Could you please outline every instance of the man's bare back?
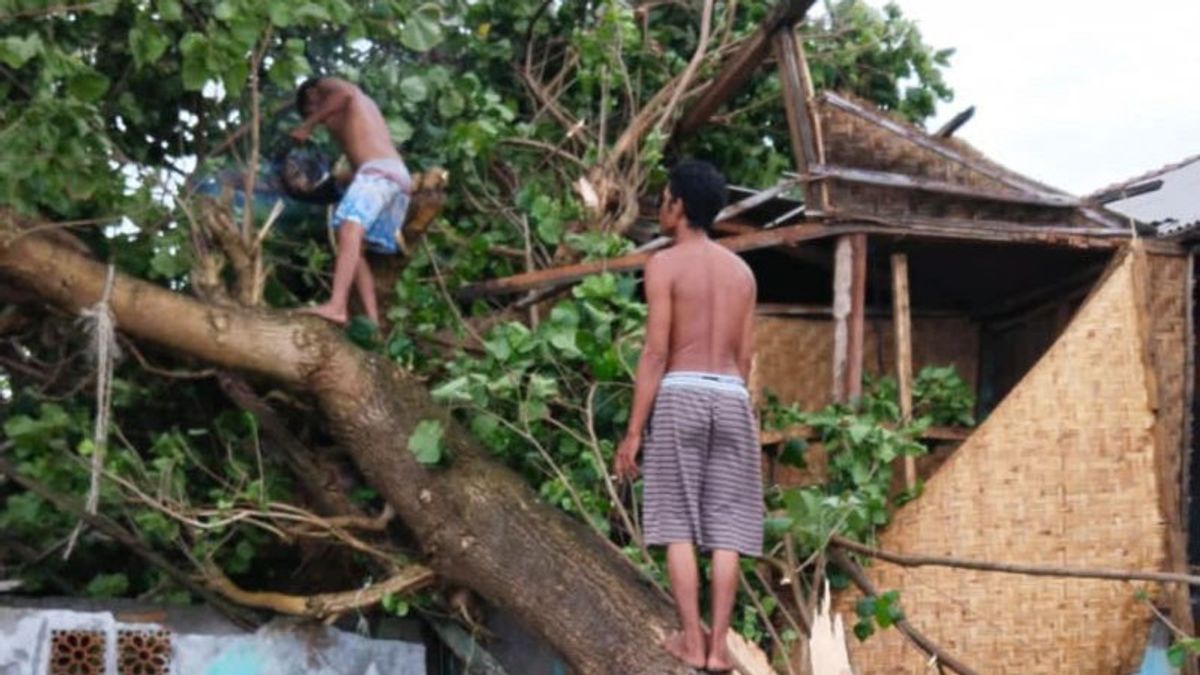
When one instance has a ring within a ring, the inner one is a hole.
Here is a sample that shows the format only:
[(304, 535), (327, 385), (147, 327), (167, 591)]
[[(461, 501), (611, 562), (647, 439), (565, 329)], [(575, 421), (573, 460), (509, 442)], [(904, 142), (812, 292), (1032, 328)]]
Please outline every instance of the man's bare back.
[(337, 141), (351, 163), (356, 168), (369, 161), (381, 159), (399, 159), (400, 155), (392, 142), (386, 121), (375, 102), (353, 84), (344, 80), (329, 77), (320, 79), (306, 97), (306, 110), (302, 111), (305, 119), (300, 128), (305, 131), (302, 135), (306, 136), (318, 124), (324, 124)]
[(734, 375), (748, 379), (752, 349), (749, 327), (753, 319), (756, 287), (752, 271), (742, 259), (727, 249), (706, 238), (678, 244), (656, 255), (657, 267), (670, 282), (671, 296), (671, 328), (666, 372), (687, 371)]

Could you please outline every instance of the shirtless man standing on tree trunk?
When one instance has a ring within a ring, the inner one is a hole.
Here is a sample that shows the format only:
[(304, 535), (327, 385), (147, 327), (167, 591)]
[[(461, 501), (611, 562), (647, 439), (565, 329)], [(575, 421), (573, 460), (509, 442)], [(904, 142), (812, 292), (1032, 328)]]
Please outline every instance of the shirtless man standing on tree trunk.
[(412, 189), (411, 176), (393, 143), (385, 120), (376, 104), (351, 82), (331, 77), (308, 79), (297, 91), (297, 106), (304, 120), (290, 134), (297, 142), (305, 142), (317, 125), (324, 125), (339, 144), (355, 171), (354, 178), (334, 213), (332, 226), (336, 230), (338, 246), (331, 297), (325, 304), (303, 310), (339, 324), (347, 322), (350, 285), (356, 288), (367, 315), (375, 324), (379, 324), (378, 305), (371, 270), (363, 255), (364, 242), (367, 249), (384, 254), (395, 254), (398, 249), (396, 237), (404, 223)]
[[(646, 544), (667, 546), (668, 573), (682, 629), (667, 640), (663, 648), (691, 667), (726, 673), (734, 666), (725, 644), (739, 577), (738, 555), (761, 556), (763, 532), (763, 509), (760, 450), (756, 421), (745, 382), (750, 372), (756, 283), (749, 267), (735, 254), (710, 240), (708, 231), (726, 199), (726, 179), (709, 163), (689, 161), (675, 165), (663, 192), (658, 215), (662, 232), (674, 240), (673, 246), (653, 256), (645, 267), (644, 284), (648, 310), (645, 344), (636, 373), (633, 405), (627, 431), (613, 462), (616, 475), (629, 480), (638, 474), (636, 459), (645, 436), (644, 532)], [(694, 548), (712, 552), (711, 635), (702, 630), (698, 599), (698, 569)]]

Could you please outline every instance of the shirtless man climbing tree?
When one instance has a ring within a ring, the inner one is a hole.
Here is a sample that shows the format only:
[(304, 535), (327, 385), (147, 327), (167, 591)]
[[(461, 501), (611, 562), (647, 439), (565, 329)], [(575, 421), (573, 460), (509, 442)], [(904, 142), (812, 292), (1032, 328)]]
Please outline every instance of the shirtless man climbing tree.
[[(688, 665), (722, 673), (734, 667), (725, 644), (738, 583), (738, 555), (761, 556), (763, 515), (760, 449), (755, 418), (745, 384), (751, 366), (753, 313), (757, 288), (751, 269), (735, 254), (710, 240), (708, 231), (726, 199), (726, 180), (711, 164), (689, 160), (675, 166), (663, 191), (658, 216), (662, 232), (674, 240), (673, 246), (653, 256), (645, 267), (644, 284), (649, 309), (644, 347), (636, 373), (633, 404), (627, 431), (613, 462), (616, 475), (629, 480), (638, 474), (636, 459), (645, 435), (644, 535), (647, 545), (667, 545), (668, 573), (682, 630), (668, 638), (663, 647)], [(706, 639), (699, 614), (696, 546), (712, 552), (711, 635)]]
[(412, 181), (408, 169), (392, 142), (385, 120), (376, 104), (351, 82), (332, 77), (308, 79), (297, 90), (297, 106), (304, 120), (290, 134), (297, 142), (305, 142), (317, 125), (324, 125), (337, 141), (353, 167), (355, 175), (332, 218), (338, 245), (331, 296), (327, 302), (304, 311), (340, 324), (347, 322), (350, 286), (355, 286), (368, 317), (378, 325), (379, 319), (373, 275), (363, 255), (364, 241), (367, 249), (385, 254), (395, 254), (398, 249), (396, 237), (404, 222), (412, 189)]

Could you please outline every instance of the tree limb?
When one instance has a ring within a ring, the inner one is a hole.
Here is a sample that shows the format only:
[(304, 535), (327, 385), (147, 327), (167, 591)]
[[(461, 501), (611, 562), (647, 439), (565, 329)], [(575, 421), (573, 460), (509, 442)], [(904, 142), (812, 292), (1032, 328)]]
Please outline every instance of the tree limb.
[(1122, 581), (1151, 581), (1165, 583), (1181, 583), (1200, 587), (1200, 576), (1178, 573), (1034, 565), (989, 562), (949, 557), (898, 554), (867, 546), (834, 534), (831, 540), (832, 544), (853, 552), (906, 567), (934, 566), (1021, 575), (1069, 578), (1079, 578)]
[[(923, 634), (918, 631), (904, 618), (895, 620), (894, 625), (919, 649), (942, 664), (961, 675), (979, 675), (975, 671), (942, 649)], [(861, 567), (856, 563), (841, 548), (833, 547), (829, 549), (830, 559), (845, 571), (864, 594), (870, 597), (878, 597), (879, 593)]]
[(259, 623), (256, 617), (242, 609), (234, 606), (202, 585), (142, 543), (140, 539), (106, 516), (90, 513), (73, 499), (58, 493), (36, 480), (20, 473), (7, 459), (0, 457), (0, 473), (8, 476), (12, 481), (41, 497), (59, 510), (71, 515), (114, 540), (185, 588), (197, 594), (239, 626), (250, 629)]
[(204, 583), (212, 590), (231, 601), (243, 606), (269, 610), (277, 613), (322, 619), (379, 603), (386, 595), (412, 592), (430, 584), (434, 578), (434, 573), (429, 569), (420, 565), (407, 566), (398, 573), (382, 582), (370, 585), (358, 590), (302, 596), (275, 592), (249, 591), (238, 587), (213, 564), (204, 569)]

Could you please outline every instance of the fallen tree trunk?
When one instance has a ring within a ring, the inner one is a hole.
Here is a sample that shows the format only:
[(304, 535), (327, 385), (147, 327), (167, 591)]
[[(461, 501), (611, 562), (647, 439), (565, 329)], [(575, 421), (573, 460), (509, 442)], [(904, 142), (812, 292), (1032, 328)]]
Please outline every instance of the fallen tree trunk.
[[(371, 486), (384, 498), (417, 537), (428, 558), (424, 562), (444, 580), (469, 588), (518, 617), (526, 627), (556, 648), (578, 673), (656, 674), (691, 673), (659, 648), (659, 641), (675, 622), (668, 605), (614, 548), (568, 516), (540, 502), (519, 476), (492, 460), (463, 427), (433, 403), (419, 380), (380, 357), (360, 351), (318, 319), (277, 312), (211, 305), (120, 274), (113, 288), (111, 307), (120, 331), (222, 367), (260, 375), (315, 395), (337, 442), (348, 451)], [(24, 233), (12, 213), (0, 213), (0, 272), (53, 305), (75, 312), (100, 299), (106, 275), (103, 265), (40, 234)], [(406, 450), (409, 433), (424, 419), (441, 419), (445, 429), (444, 443), (452, 458), (447, 467), (425, 468)]]

